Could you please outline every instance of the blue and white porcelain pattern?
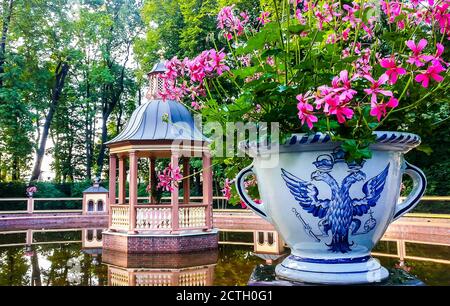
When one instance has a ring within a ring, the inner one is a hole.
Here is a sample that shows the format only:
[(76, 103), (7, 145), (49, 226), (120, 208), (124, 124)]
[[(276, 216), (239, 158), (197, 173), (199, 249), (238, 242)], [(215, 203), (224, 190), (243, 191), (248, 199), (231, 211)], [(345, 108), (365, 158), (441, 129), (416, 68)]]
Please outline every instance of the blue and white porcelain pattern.
[[(268, 168), (264, 166), (263, 160), (267, 154), (272, 154), (271, 150), (262, 151), (248, 144), (243, 145), (254, 159), (253, 164), (240, 172), (236, 180), (237, 190), (243, 201), (258, 214), (273, 224), (291, 249), (291, 255), (276, 267), (276, 272), (279, 277), (302, 282), (334, 284), (343, 284), (379, 282), (388, 276), (388, 271), (369, 255), (373, 247), (380, 240), (390, 223), (414, 207), (418, 202), (425, 191), (426, 179), (420, 170), (404, 161), (403, 154), (420, 143), (420, 138), (414, 134), (389, 132), (377, 132), (377, 144), (372, 146), (373, 157), (361, 163), (345, 163), (339, 143), (328, 140), (326, 135), (320, 134), (308, 136), (295, 134), (285, 145), (280, 146), (278, 166)], [(245, 191), (244, 184), (245, 177), (255, 173), (263, 205), (254, 203)], [(408, 174), (413, 179), (414, 189), (404, 202), (398, 203), (402, 174)]]

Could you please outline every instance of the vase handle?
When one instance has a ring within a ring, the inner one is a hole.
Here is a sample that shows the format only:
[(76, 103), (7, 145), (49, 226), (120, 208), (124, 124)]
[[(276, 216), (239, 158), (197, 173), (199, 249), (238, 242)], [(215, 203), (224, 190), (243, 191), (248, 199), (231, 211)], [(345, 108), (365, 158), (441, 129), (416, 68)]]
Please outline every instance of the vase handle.
[(419, 168), (405, 161), (404, 162), (405, 167), (404, 174), (408, 175), (412, 178), (413, 182), (413, 189), (409, 195), (408, 195), (404, 201), (398, 204), (394, 216), (393, 221), (397, 219), (412, 209), (417, 205), (424, 193), (426, 188), (427, 182), (425, 175)]
[(248, 194), (245, 189), (244, 183), (246, 178), (250, 175), (256, 175), (253, 169), (253, 165), (250, 165), (239, 172), (236, 178), (236, 189), (242, 201), (258, 215), (269, 222), (272, 220), (268, 216), (265, 209), (264, 203), (258, 204), (254, 202)]

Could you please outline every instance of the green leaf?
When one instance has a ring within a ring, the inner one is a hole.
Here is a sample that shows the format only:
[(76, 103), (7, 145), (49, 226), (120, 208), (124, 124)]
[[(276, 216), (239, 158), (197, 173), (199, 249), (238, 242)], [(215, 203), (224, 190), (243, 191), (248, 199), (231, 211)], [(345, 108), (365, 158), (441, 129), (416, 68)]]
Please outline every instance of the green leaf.
[(416, 149), (419, 151), (423, 152), (428, 155), (431, 155), (433, 153), (433, 149), (428, 145), (424, 144), (420, 144), (422, 145), (419, 145)]
[(253, 36), (249, 38), (246, 44), (242, 47), (236, 49), (235, 54), (240, 55), (249, 53), (255, 50), (262, 49), (268, 43), (276, 42), (280, 40), (280, 32), (278, 24), (274, 23), (269, 23), (259, 32)]
[(304, 31), (308, 28), (306, 25), (302, 25), (298, 24), (299, 25), (292, 25), (288, 27), (288, 31), (292, 34), (299, 34)]

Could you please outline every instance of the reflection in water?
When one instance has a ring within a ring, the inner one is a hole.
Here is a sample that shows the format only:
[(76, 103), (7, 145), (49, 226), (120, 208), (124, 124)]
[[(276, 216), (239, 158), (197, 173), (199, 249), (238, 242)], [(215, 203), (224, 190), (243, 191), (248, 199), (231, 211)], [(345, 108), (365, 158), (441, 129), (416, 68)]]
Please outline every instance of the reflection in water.
[[(271, 268), (286, 256), (289, 252), (278, 232), (271, 231), (221, 232), (219, 250), (196, 253), (179, 254), (139, 255), (102, 250), (102, 228), (85, 228), (83, 229), (29, 230), (9, 232), (0, 232), (0, 285), (26, 285), (31, 286), (66, 285), (100, 286), (105, 285), (168, 286), (181, 285), (198, 286), (213, 285), (246, 285), (255, 266)], [(392, 239), (380, 242), (374, 252), (384, 266), (415, 275), (429, 285), (450, 285), (450, 243), (436, 241), (436, 236), (432, 242)]]
[(209, 286), (213, 285), (214, 277), (214, 268), (218, 260), (218, 250), (181, 254), (163, 254), (145, 255), (121, 253), (108, 250), (104, 250), (103, 257), (103, 263), (107, 265), (108, 269), (108, 285), (119, 286)]

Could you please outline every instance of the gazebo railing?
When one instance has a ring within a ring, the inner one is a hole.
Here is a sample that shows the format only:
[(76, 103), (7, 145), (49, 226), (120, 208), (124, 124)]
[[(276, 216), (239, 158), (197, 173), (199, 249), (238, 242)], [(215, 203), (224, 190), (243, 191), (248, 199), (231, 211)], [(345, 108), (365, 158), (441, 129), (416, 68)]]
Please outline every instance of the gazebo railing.
[(190, 204), (188, 205), (180, 205), (179, 210), (179, 229), (202, 229), (207, 228), (207, 214), (208, 204)]
[[(172, 206), (163, 204), (140, 204), (135, 206), (136, 226), (134, 229), (137, 232), (154, 232), (162, 231), (166, 232), (174, 230), (201, 230), (208, 229), (208, 221), (207, 223), (209, 205), (201, 203), (190, 203), (188, 204), (179, 204), (178, 211), (178, 225), (175, 229), (172, 218)], [(111, 205), (111, 221), (110, 229), (121, 231), (126, 231), (130, 230), (130, 205)]]
[(129, 206), (125, 205), (111, 205), (111, 228), (115, 230), (128, 230), (129, 228)]
[(138, 205), (136, 208), (136, 230), (170, 230), (172, 227), (172, 209), (171, 205)]

